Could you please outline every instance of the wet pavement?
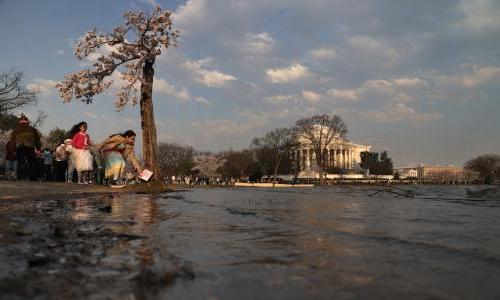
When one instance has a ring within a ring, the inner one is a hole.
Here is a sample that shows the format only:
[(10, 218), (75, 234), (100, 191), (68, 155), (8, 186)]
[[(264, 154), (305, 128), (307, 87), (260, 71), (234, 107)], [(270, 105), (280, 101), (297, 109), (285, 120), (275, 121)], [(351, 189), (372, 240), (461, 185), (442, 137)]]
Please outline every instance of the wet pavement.
[(326, 188), (294, 189), (195, 189), (158, 195), (124, 194), (94, 195), (78, 198), (0, 202), (0, 295), (6, 299), (60, 298), (93, 299), (392, 299), (498, 299), (500, 290), (500, 192), (487, 186), (404, 186), (400, 187), (336, 186)]

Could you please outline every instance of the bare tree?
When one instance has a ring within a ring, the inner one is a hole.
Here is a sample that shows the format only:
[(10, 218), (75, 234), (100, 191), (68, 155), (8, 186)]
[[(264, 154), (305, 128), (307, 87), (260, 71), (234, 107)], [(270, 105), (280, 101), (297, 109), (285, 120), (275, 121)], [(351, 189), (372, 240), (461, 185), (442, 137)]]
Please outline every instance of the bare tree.
[(194, 155), (194, 149), (190, 146), (184, 146), (179, 144), (173, 143), (160, 143), (158, 149), (158, 157), (159, 169), (160, 173), (164, 176), (181, 175), (188, 175), (194, 165), (193, 157)]
[(293, 129), (287, 128), (278, 128), (269, 132), (263, 137), (254, 139), (252, 143), (254, 147), (260, 150), (264, 151), (271, 156), (270, 162), (272, 163), (273, 175), (273, 181), (275, 181), (281, 163), (286, 157), (290, 156), (292, 151), (296, 150), (300, 145), (297, 140), (296, 133)]
[(305, 118), (297, 121), (295, 128), (297, 132), (299, 141), (303, 141), (311, 146), (315, 155), (316, 167), (318, 168), (320, 181), (323, 180), (325, 169), (326, 171), (328, 160), (328, 149), (336, 143), (343, 140), (347, 132), (347, 127), (343, 120), (337, 115), (316, 115), (309, 118)]
[(20, 107), (25, 105), (32, 104), (36, 103), (36, 95), (35, 91), (27, 89), (21, 84), (22, 79), (23, 75), (21, 72), (15, 72), (12, 70), (0, 74), (0, 114)]
[(474, 171), (478, 173), (485, 183), (493, 183), (496, 179), (500, 179), (500, 155), (496, 154), (485, 154), (472, 159), (466, 162), (464, 168), (467, 170)]
[[(146, 168), (154, 171), (156, 180), (157, 169), (156, 152), (157, 148), (156, 127), (154, 118), (152, 97), (154, 74), (154, 64), (157, 56), (170, 47), (175, 46), (179, 32), (172, 29), (171, 11), (165, 10), (158, 7), (151, 13), (129, 11), (124, 14), (125, 24), (114, 28), (111, 33), (100, 32), (95, 29), (88, 31), (78, 43), (75, 50), (76, 57), (81, 60), (100, 53), (104, 50), (110, 53), (101, 54), (93, 64), (93, 68), (80, 71), (66, 76), (64, 81), (56, 85), (59, 89), (61, 97), (67, 102), (74, 97), (88, 103), (92, 102), (92, 97), (108, 89), (112, 83), (110, 78), (114, 73), (121, 78), (122, 84), (116, 95), (115, 108), (120, 111), (129, 103), (136, 105), (139, 101), (141, 116), (141, 124), (143, 135), (143, 155)], [(119, 68), (125, 70), (120, 73)], [(140, 100), (138, 95), (140, 91)]]
[(252, 170), (256, 165), (254, 158), (253, 151), (246, 149), (240, 151), (236, 151), (230, 150), (222, 154), (222, 156), (226, 161), (221, 168), (221, 172), (224, 176), (229, 177), (242, 178), (251, 175)]

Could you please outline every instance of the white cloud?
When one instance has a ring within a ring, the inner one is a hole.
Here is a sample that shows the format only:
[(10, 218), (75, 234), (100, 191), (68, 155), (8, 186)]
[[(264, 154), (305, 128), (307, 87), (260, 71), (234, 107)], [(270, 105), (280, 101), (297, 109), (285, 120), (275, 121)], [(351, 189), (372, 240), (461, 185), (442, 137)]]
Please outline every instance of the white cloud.
[(122, 121), (124, 123), (130, 125), (136, 124), (137, 120), (130, 118), (123, 118)]
[(310, 102), (316, 102), (320, 101), (321, 97), (321, 95), (313, 91), (307, 90), (303, 91), (302, 92), (302, 98)]
[(393, 90), (393, 86), (391, 82), (387, 80), (374, 79), (376, 80), (371, 80), (367, 81), (364, 85), (365, 88), (371, 89), (383, 92), (390, 92)]
[(213, 105), (210, 101), (203, 97), (194, 97), (194, 99), (193, 97), (194, 101), (208, 105)]
[(202, 77), (203, 78), (199, 81), (204, 84), (208, 87), (216, 87), (224, 85), (226, 82), (231, 81), (236, 79), (234, 76), (225, 74), (221, 72), (217, 71), (212, 71), (203, 70), (199, 71), (199, 73)]
[(231, 75), (225, 74), (216, 70), (210, 71), (204, 68), (203, 69), (203, 65), (211, 62), (213, 60), (210, 58), (200, 60), (196, 61), (188, 61), (184, 63), (185, 68), (197, 74), (196, 80), (204, 85), (208, 87), (218, 87), (222, 86), (228, 82), (237, 79)]
[(410, 55), (418, 48), (413, 45), (408, 46), (405, 48), (401, 46), (396, 47), (396, 43), (390, 40), (386, 40), (382, 38), (375, 38), (368, 36), (353, 35), (347, 38), (348, 42), (344, 51), (343, 61), (349, 61), (359, 69), (368, 71), (381, 70), (385, 70), (397, 67), (406, 62), (402, 58)]
[(325, 60), (332, 59), (336, 58), (337, 54), (335, 50), (330, 48), (325, 48), (324, 47), (320, 48), (314, 49), (310, 51), (310, 55), (314, 58), (318, 60)]
[(242, 52), (251, 55), (261, 55), (268, 54), (274, 48), (275, 41), (268, 32), (262, 32), (258, 34), (248, 33), (245, 40), (243, 44)]
[(400, 122), (402, 121), (415, 123), (428, 122), (439, 119), (443, 117), (440, 113), (436, 112), (428, 113), (421, 113), (417, 112), (414, 108), (410, 107), (403, 103), (398, 103), (394, 105), (387, 105), (384, 110), (368, 111), (353, 111), (357, 116), (362, 118), (372, 120), (378, 122), (385, 123)]
[(500, 83), (500, 67), (487, 66), (489, 67), (483, 67), (481, 68), (475, 67), (473, 71), (470, 75), (459, 76), (454, 79), (458, 80), (463, 86), (470, 88), (476, 87), (480, 85), (496, 81)]
[(419, 87), (424, 86), (428, 84), (426, 81), (419, 78), (413, 77), (405, 77), (401, 78), (398, 78), (393, 80), (394, 83), (399, 86), (404, 87), (412, 88), (413, 87)]
[(177, 88), (173, 85), (168, 82), (164, 79), (155, 77), (154, 79), (153, 88), (154, 92), (174, 97), (182, 102), (193, 101), (209, 105), (212, 103), (206, 99), (202, 97), (192, 97), (186, 87)]
[(193, 27), (202, 26), (203, 24), (205, 14), (211, 10), (207, 6), (206, 0), (189, 0), (183, 5), (179, 6), (173, 15), (174, 24), (182, 30), (182, 35), (189, 35), (191, 32)]
[(85, 111), (84, 113), (83, 111), (83, 115), (90, 118), (94, 119), (98, 119), (99, 117), (99, 116), (91, 112)]
[(394, 59), (399, 58), (399, 52), (387, 42), (382, 40), (373, 38), (368, 36), (353, 36), (349, 38), (349, 44), (357, 50), (364, 52), (371, 52), (375, 54), (382, 55)]
[(190, 97), (188, 90), (184, 87), (178, 89), (173, 85), (168, 82), (165, 79), (157, 78), (155, 76), (153, 86), (154, 92), (167, 95), (172, 96), (182, 101), (187, 101), (191, 98)]
[(463, 15), (463, 20), (462, 18), (461, 23), (465, 28), (467, 30), (471, 29), (476, 30), (500, 30), (500, 7), (495, 1), (497, 0), (465, 0), (460, 2), (457, 6), (459, 10)]
[(255, 124), (244, 123), (240, 122), (237, 123), (233, 121), (225, 119), (226, 120), (216, 120), (198, 121), (194, 121), (190, 122), (191, 127), (205, 134), (212, 136), (232, 136), (239, 135), (245, 133), (254, 128), (255, 128)]
[(194, 121), (190, 122), (191, 127), (204, 133), (214, 136), (222, 137), (229, 136), (240, 136), (256, 129), (267, 127), (271, 122), (284, 119), (290, 116), (290, 111), (286, 108), (273, 111), (256, 112), (249, 109), (237, 109), (233, 111), (238, 117), (238, 121), (237, 122), (227, 119), (216, 120)]
[(176, 121), (172, 120), (167, 120), (163, 121), (156, 121), (156, 124), (160, 127), (166, 128), (173, 127), (178, 127), (179, 125)]
[[(90, 66), (94, 63), (98, 61), (98, 59), (102, 56), (108, 56), (112, 53), (117, 51), (116, 47), (115, 46), (111, 46), (107, 44), (105, 44), (97, 48), (94, 52), (90, 54), (83, 60), (79, 62), (80, 65), (85, 66)], [(80, 37), (79, 40), (83, 39), (83, 37)]]
[(357, 101), (358, 99), (358, 94), (357, 90), (349, 89), (332, 89), (327, 92), (327, 95), (337, 99), (352, 101)]
[(265, 98), (266, 101), (276, 103), (281, 103), (287, 101), (293, 100), (294, 98), (294, 96), (290, 95), (272, 95), (274, 96), (269, 96)]
[(286, 68), (267, 69), (266, 72), (268, 79), (273, 83), (282, 83), (293, 82), (308, 76), (310, 75), (308, 68), (300, 64), (296, 63)]
[(27, 89), (36, 91), (39, 94), (44, 96), (48, 96), (53, 95), (57, 92), (57, 88), (54, 86), (58, 83), (57, 81), (39, 78), (36, 78), (33, 83), (26, 85)]

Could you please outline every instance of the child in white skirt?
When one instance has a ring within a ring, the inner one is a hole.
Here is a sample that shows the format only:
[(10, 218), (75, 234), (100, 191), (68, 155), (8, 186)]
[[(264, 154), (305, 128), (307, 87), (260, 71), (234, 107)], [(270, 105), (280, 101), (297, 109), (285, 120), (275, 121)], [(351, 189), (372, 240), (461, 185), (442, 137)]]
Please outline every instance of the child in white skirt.
[(74, 126), (70, 133), (73, 134), (72, 139), (72, 145), (74, 148), (73, 153), (75, 161), (75, 167), (77, 171), (78, 175), (78, 184), (87, 184), (89, 179), (90, 174), (93, 169), (93, 158), (89, 148), (90, 148), (91, 143), (89, 135), (87, 133), (87, 122), (80, 122)]

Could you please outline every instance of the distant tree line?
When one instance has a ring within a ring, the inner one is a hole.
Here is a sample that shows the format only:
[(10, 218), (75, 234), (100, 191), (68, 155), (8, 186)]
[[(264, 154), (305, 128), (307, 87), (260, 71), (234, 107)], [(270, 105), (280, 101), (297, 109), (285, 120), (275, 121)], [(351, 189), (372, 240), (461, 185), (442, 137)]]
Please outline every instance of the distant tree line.
[(489, 184), (494, 183), (500, 180), (500, 155), (496, 154), (485, 154), (469, 160), (465, 163), (464, 168), (468, 170), (476, 172), (483, 181), (484, 183)]
[[(319, 173), (321, 181), (326, 173), (335, 173), (340, 174), (347, 171), (340, 168), (332, 168), (328, 166), (328, 149), (334, 147), (346, 136), (347, 127), (341, 118), (336, 115), (318, 115), (298, 120), (295, 125), (288, 128), (276, 128), (259, 137), (254, 138), (247, 149), (222, 151), (217, 153), (196, 151), (190, 146), (173, 143), (160, 143), (157, 151), (158, 155), (159, 170), (163, 178), (169, 178), (173, 176), (185, 176), (194, 175), (211, 178), (216, 177), (234, 178), (236, 179), (247, 178), (252, 181), (258, 180), (264, 176), (276, 181), (277, 174), (292, 174), (297, 176), (300, 171), (298, 162), (293, 159), (293, 153), (300, 148), (299, 136), (303, 143), (307, 143), (314, 153), (316, 169)], [(361, 168), (369, 169), (371, 174), (387, 175), (393, 173), (393, 162), (385, 151), (380, 154), (368, 152), (362, 154)]]
[(369, 173), (373, 175), (393, 175), (393, 164), (392, 160), (388, 155), (386, 151), (380, 152), (380, 159), (379, 157), (379, 153), (375, 152), (361, 152), (361, 160), (360, 167), (363, 169), (369, 170)]

